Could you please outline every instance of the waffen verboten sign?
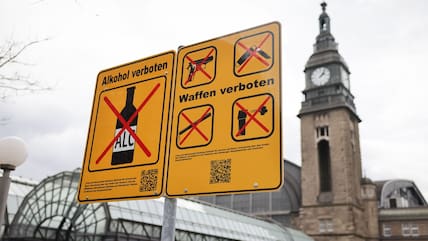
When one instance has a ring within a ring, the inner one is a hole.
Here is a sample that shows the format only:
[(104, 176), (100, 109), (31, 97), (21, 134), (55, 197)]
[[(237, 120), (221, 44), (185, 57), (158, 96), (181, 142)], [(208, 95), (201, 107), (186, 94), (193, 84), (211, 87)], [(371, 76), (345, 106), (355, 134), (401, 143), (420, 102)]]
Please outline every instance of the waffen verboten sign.
[(281, 62), (280, 53), (281, 49), (280, 24), (275, 22), (181, 48), (177, 54), (177, 70), (174, 96), (169, 158), (166, 186), (166, 195), (171, 197), (191, 195), (202, 195), (275, 190), (282, 185), (283, 175), (281, 148)]

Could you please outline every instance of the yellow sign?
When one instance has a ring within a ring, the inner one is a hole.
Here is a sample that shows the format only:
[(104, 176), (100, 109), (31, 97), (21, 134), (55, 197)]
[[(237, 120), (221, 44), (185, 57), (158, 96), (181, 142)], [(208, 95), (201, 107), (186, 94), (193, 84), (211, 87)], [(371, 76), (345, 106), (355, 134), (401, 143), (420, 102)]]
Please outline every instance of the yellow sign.
[(273, 64), (274, 56), (273, 57), (274, 51), (274, 37), (272, 32), (268, 31), (264, 31), (253, 35), (243, 37), (237, 40), (234, 47), (234, 57), (235, 61), (234, 62), (235, 66), (234, 71), (237, 76), (243, 76), (267, 70), (271, 68)]
[(78, 195), (78, 200), (83, 203), (90, 202), (120, 200), (138, 198), (150, 198), (159, 197), (163, 192), (163, 180), (165, 164), (165, 155), (167, 144), (168, 119), (170, 111), (171, 86), (173, 82), (173, 76), (175, 52), (171, 51), (165, 53), (102, 71), (98, 74), (90, 125)]
[(210, 105), (205, 105), (201, 106), (198, 106), (181, 110), (181, 111), (178, 115), (178, 133), (176, 143), (179, 148), (191, 148), (208, 145), (211, 142), (213, 134), (213, 107)]
[(281, 150), (281, 93), (280, 24), (275, 22), (181, 48), (177, 55), (177, 72), (173, 102), (172, 123), (168, 170), (166, 185), (166, 195), (172, 197), (190, 195), (201, 195), (275, 190), (282, 185), (283, 173)]
[(216, 56), (217, 50), (213, 47), (208, 47), (203, 49), (199, 49), (196, 51), (187, 53), (183, 59), (182, 69), (181, 84), (182, 88), (189, 88), (210, 83), (214, 80), (216, 71)]

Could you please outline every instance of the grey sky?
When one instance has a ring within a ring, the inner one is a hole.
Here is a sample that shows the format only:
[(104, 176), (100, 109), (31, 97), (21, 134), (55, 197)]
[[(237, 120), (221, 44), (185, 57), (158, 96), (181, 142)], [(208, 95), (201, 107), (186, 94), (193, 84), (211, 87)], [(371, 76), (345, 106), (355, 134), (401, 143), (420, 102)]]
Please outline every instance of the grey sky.
[[(46, 38), (51, 39), (34, 46), (23, 54), (20, 59), (33, 65), (8, 69), (11, 73), (15, 69), (38, 80), (55, 87), (54, 91), (15, 96), (0, 104), (0, 117), (9, 119), (8, 123), (0, 122), (0, 136), (17, 135), (25, 139), (28, 145), (29, 155), (27, 162), (13, 173), (38, 180), (61, 171), (73, 169), (82, 165), (96, 77), (101, 70), (170, 50), (182, 45), (192, 44), (273, 21), (279, 21), (282, 25), (283, 146), (284, 157), (300, 165), (300, 122), (296, 116), (299, 110), (304, 86), (304, 65), (312, 52), (312, 46), (318, 33), (318, 17), (321, 12), (318, 0), (304, 1), (267, 0), (263, 1), (100, 1), (2, 0), (0, 4), (0, 41), (13, 40), (20, 42)], [(428, 199), (428, 179), (424, 176), (428, 168), (428, 158), (425, 153), (428, 148), (427, 74), (428, 38), (428, 4), (423, 0), (406, 1), (388, 0), (352, 0), (348, 1), (330, 0), (326, 11), (330, 15), (333, 34), (339, 44), (339, 50), (351, 70), (351, 90), (354, 95), (358, 113), (363, 121), (360, 125), (360, 134), (364, 174), (374, 180), (400, 178), (414, 180)]]

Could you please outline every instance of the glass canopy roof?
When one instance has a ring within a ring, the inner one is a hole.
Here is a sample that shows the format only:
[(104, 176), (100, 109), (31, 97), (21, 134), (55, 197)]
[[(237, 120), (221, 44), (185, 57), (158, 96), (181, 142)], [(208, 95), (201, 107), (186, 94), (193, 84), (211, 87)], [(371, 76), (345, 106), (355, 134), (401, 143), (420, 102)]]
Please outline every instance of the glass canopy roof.
[[(51, 240), (160, 240), (164, 198), (149, 200), (138, 200), (104, 203), (98, 203), (83, 205), (77, 203), (76, 198), (77, 186), (79, 181), (80, 169), (72, 172), (62, 172), (43, 180), (36, 186), (34, 182), (22, 187), (19, 182), (13, 182), (11, 186), (11, 195), (9, 196), (8, 211), (12, 218), (5, 236), (16, 240), (34, 240), (38, 239)], [(176, 240), (288, 240), (313, 240), (301, 232), (230, 210), (223, 209), (197, 201), (185, 199), (177, 199), (176, 229)]]

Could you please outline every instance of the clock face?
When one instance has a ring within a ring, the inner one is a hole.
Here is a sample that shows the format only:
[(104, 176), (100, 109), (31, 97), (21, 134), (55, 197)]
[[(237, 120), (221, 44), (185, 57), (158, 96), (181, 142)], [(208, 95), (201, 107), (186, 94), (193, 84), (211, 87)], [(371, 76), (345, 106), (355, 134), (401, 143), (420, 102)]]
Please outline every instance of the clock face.
[(324, 67), (319, 67), (313, 71), (311, 75), (311, 79), (314, 84), (318, 86), (323, 85), (328, 82), (328, 81), (330, 78), (330, 72), (328, 68)]

